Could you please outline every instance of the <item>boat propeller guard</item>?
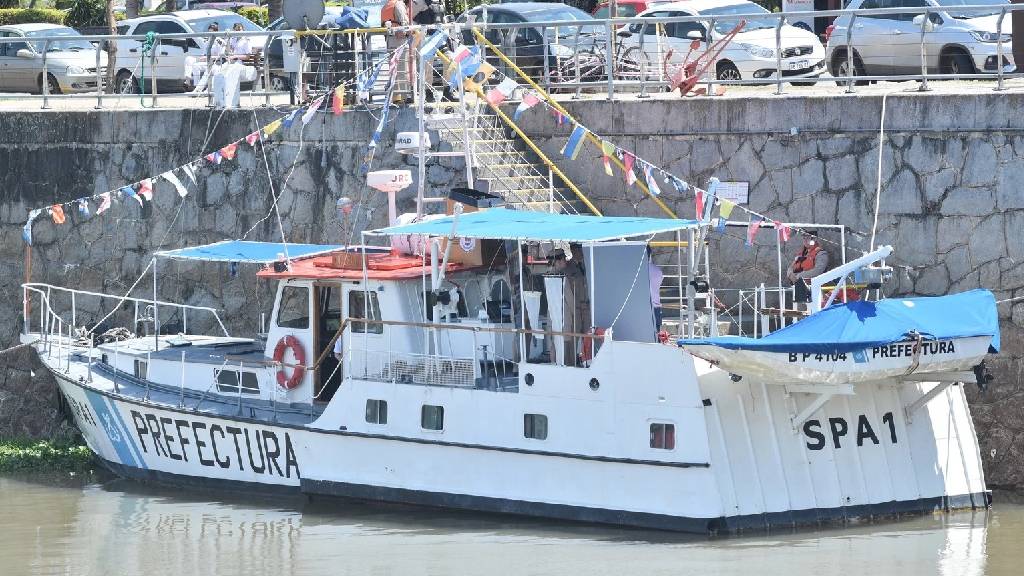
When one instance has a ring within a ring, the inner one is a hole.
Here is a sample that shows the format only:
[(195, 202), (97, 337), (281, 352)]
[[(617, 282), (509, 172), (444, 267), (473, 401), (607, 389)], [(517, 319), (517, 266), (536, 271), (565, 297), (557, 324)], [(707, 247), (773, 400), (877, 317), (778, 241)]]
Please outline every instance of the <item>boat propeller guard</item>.
[[(305, 353), (300, 341), (294, 335), (286, 335), (279, 340), (274, 351), (273, 359), (281, 365), (277, 373), (277, 381), (279, 386), (287, 390), (295, 389), (301, 382), (304, 375), (306, 358)], [(291, 365), (292, 371), (290, 376), (286, 376), (286, 371), (287, 367), (283, 362), (283, 360), (286, 349), (291, 349), (293, 355), (296, 363)]]

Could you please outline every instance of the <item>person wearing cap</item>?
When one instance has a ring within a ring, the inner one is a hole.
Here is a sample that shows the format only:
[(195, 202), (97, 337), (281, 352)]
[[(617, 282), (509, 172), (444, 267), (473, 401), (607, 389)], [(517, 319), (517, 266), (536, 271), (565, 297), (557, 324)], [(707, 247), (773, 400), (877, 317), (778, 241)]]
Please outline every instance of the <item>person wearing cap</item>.
[(787, 271), (787, 279), (795, 286), (795, 297), (797, 302), (810, 303), (811, 295), (807, 280), (821, 274), (827, 270), (829, 262), (828, 252), (823, 249), (820, 244), (817, 231), (809, 230), (802, 233), (803, 243), (801, 249)]
[[(388, 30), (386, 41), (388, 51), (393, 52), (406, 43), (410, 33), (403, 31), (391, 31), (391, 28), (406, 27), (412, 25), (411, 4), (410, 0), (387, 0), (381, 11), (381, 22)], [(412, 85), (415, 81), (413, 62), (410, 53), (406, 53), (400, 60), (396, 73), (394, 89), (396, 93), (395, 102), (403, 102), (405, 93), (411, 94)]]

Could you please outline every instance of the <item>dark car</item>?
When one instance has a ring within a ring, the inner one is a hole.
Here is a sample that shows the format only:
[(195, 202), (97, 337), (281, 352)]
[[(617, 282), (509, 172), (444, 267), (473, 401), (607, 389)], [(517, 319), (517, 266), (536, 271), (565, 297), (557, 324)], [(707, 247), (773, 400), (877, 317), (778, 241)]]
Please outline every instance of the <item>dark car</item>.
[[(486, 24), (537, 23), (579, 21), (581, 25), (554, 27), (542, 26), (511, 29), (488, 29), (484, 34), (486, 38), (509, 56), (524, 72), (537, 79), (548, 77), (557, 81), (560, 77), (571, 76), (565, 72), (572, 67), (573, 57), (577, 51), (591, 49), (597, 41), (603, 41), (603, 28), (597, 24), (587, 25), (586, 22), (593, 22), (594, 18), (581, 10), (559, 3), (519, 2), (486, 6)], [(459, 21), (465, 23), (470, 15), (478, 23), (484, 23), (484, 6), (478, 6), (460, 16)], [(476, 36), (470, 31), (464, 31), (464, 43), (476, 44)]]

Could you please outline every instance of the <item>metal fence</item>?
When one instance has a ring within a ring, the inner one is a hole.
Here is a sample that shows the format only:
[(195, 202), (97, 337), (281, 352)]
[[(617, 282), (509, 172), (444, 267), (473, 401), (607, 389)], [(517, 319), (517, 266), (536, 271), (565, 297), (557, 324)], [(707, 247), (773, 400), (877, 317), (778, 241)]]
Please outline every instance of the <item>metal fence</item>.
[[(716, 94), (716, 86), (757, 85), (774, 87), (774, 94), (783, 94), (788, 83), (829, 86), (837, 92), (855, 92), (856, 86), (877, 81), (917, 81), (925, 91), (932, 80), (995, 80), (994, 90), (1004, 90), (1006, 80), (1022, 76), (1014, 66), (1006, 16), (1024, 5), (999, 5), (735, 14), (531, 23), (491, 23), (486, 9), (471, 21), (437, 25), (430, 29), (447, 28), (454, 42), (483, 45), (485, 54), (499, 68), (506, 65), (494, 55), (499, 49), (548, 91), (579, 96), (586, 92), (604, 94), (608, 99), (645, 97), (666, 90), (683, 65), (710, 49), (725, 32), (744, 21), (738, 37), (703, 70), (693, 71), (707, 94)], [(165, 54), (161, 48), (194, 42), (196, 60), (204, 67), (218, 59), (212, 52), (215, 39), (223, 43), (240, 36), (267, 38), (265, 45), (280, 44), (281, 61), (273, 61), (263, 52), (245, 60), (245, 65), (258, 69), (243, 105), (268, 106), (272, 96), (291, 93), (291, 100), (303, 99), (310, 90), (321, 90), (362, 75), (388, 57), (386, 45), (394, 45), (394, 35), (423, 28), (398, 29), (236, 32), (155, 35), (145, 57), (114, 57), (156, 70)], [(54, 98), (95, 99), (96, 109), (112, 98), (124, 98), (125, 94), (107, 94), (104, 46), (113, 41), (147, 43), (147, 36), (88, 35), (74, 38), (94, 43), (95, 55), (87, 92), (53, 95), (51, 79), (63, 71), (52, 68), (51, 44), (68, 40), (68, 36), (0, 37), (0, 47), (31, 41), (42, 55), (36, 83), (37, 94), (0, 93), (0, 100), (37, 99), (45, 110)], [(205, 100), (207, 107), (214, 104), (214, 92), (183, 91), (189, 86), (184, 70), (180, 70), (181, 90), (160, 91), (157, 74), (146, 78), (145, 86), (135, 85), (133, 91), (142, 92), (144, 105), (157, 106), (164, 97), (179, 105), (182, 98)], [(808, 18), (837, 18), (834, 32), (825, 46), (816, 38), (792, 47), (794, 32), (789, 20)], [(963, 24), (969, 16), (994, 16), (995, 30), (986, 31)], [(752, 44), (742, 31), (756, 28), (775, 38), (768, 46)], [(754, 60), (762, 67), (752, 76), (743, 77), (736, 56)], [(117, 63), (113, 79), (140, 78), (136, 71)], [(280, 68), (289, 49), (298, 63), (294, 70)]]

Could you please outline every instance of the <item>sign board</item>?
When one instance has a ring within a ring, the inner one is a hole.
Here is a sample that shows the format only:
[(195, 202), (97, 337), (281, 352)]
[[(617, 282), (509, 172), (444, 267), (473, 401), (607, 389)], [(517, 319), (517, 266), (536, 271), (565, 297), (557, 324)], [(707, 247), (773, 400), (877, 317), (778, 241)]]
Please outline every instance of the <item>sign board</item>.
[[(782, 12), (810, 12), (815, 11), (814, 0), (782, 0)], [(792, 25), (814, 33), (814, 18), (810, 15), (803, 16), (797, 16), (787, 17), (787, 21)]]
[(743, 205), (748, 203), (749, 191), (749, 182), (719, 182), (716, 192), (717, 198), (729, 200), (738, 205)]

